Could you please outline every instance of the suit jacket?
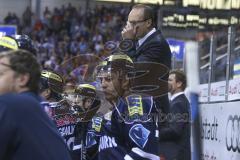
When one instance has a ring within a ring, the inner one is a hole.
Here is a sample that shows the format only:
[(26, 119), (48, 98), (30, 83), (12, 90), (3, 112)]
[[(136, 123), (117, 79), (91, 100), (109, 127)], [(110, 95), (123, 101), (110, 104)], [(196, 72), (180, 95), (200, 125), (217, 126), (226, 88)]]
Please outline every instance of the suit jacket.
[(191, 160), (190, 139), (190, 130), (189, 115), (190, 105), (185, 95), (183, 94), (182, 94), (178, 96), (171, 102), (170, 103), (170, 113), (168, 117), (168, 126), (166, 127), (161, 129), (160, 132), (159, 136), (161, 141), (160, 146), (161, 150), (160, 151), (166, 158), (166, 160)]
[[(136, 62), (153, 62), (160, 63), (171, 69), (171, 53), (170, 48), (167, 42), (163, 36), (160, 30), (158, 30), (155, 32), (147, 38), (140, 47), (136, 49), (135, 45), (132, 48), (124, 52), (127, 54)], [(165, 80), (166, 86), (164, 89), (166, 93), (166, 94), (154, 99), (157, 106), (163, 113), (167, 113), (169, 108), (169, 102), (167, 94), (167, 80), (169, 75), (168, 72), (160, 78), (164, 80)], [(161, 76), (163, 75), (159, 75), (159, 77)]]

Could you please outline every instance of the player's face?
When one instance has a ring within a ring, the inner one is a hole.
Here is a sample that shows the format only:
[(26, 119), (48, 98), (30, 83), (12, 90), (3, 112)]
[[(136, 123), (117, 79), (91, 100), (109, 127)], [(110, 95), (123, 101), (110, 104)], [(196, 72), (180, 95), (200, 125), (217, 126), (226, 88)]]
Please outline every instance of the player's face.
[(71, 93), (66, 93), (64, 97), (64, 98), (70, 102), (72, 104), (76, 105), (81, 102), (78, 101), (78, 95), (73, 92), (69, 92)]
[(40, 91), (40, 95), (47, 100), (48, 100), (48, 99), (50, 95), (50, 91), (51, 93), (50, 89), (46, 89), (42, 91)]
[(84, 103), (83, 106), (85, 110), (90, 109), (92, 104), (93, 104), (93, 100), (94, 102), (93, 98), (86, 98)]
[(116, 102), (118, 98), (120, 95), (119, 96), (119, 91), (121, 88), (119, 80), (116, 74), (112, 73), (105, 73), (104, 75), (103, 73), (101, 77), (100, 77), (103, 93), (104, 91), (105, 97), (106, 99), (111, 102)]
[(84, 96), (76, 94), (75, 93), (75, 97), (73, 101), (75, 105), (80, 106), (78, 107), (83, 107), (84, 110), (86, 110), (90, 108), (92, 104), (93, 100), (93, 98), (91, 98)]
[(84, 110), (88, 110), (91, 106), (94, 100), (94, 98), (90, 98), (85, 96), (79, 95), (75, 93), (72, 93), (65, 95), (65, 99), (67, 99), (71, 104), (75, 105), (76, 108), (77, 106), (82, 108)]
[(18, 92), (18, 88), (20, 87), (19, 80), (19, 79), (16, 75), (16, 73), (8, 66), (10, 65), (9, 60), (9, 59), (5, 57), (0, 59), (0, 94), (11, 93)]
[(66, 83), (66, 85), (64, 87), (64, 92), (67, 93), (73, 92), (75, 88), (75, 84), (71, 82), (70, 82)]

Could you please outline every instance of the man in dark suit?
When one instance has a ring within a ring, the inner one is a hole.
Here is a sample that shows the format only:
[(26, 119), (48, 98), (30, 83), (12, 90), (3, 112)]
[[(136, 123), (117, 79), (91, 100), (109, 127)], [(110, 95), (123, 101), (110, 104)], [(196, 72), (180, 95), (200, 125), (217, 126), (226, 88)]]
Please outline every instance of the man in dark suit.
[(162, 34), (161, 31), (155, 28), (155, 24), (154, 9), (149, 6), (142, 4), (138, 4), (134, 6), (133, 7), (128, 16), (128, 20), (125, 27), (123, 29), (121, 33), (122, 33), (123, 40), (131, 40), (135, 41), (135, 45), (128, 53), (133, 60), (138, 61), (145, 61), (162, 63), (163, 64), (170, 68), (171, 66), (171, 52), (168, 44)]
[(0, 53), (0, 134), (0, 159), (7, 160), (34, 160), (70, 160), (69, 153), (65, 144), (52, 121), (48, 117), (39, 104), (40, 99), (38, 95), (40, 74), (40, 67), (32, 53), (22, 50), (4, 51)]
[[(138, 4), (133, 7), (128, 16), (128, 20), (125, 27), (123, 28), (122, 33), (123, 41), (132, 41), (134, 45), (130, 48), (123, 51), (127, 54), (136, 62), (152, 62), (159, 63), (170, 69), (171, 67), (171, 52), (168, 44), (162, 34), (160, 30), (158, 30), (154, 27), (155, 25), (154, 10), (149, 6), (141, 4)], [(168, 112), (169, 104), (167, 93), (167, 85), (168, 71), (163, 75), (159, 75), (163, 81), (162, 83), (166, 83), (164, 88), (160, 88), (163, 90), (160, 92), (164, 94), (158, 96), (158, 98), (154, 99), (159, 109), (161, 109), (161, 112), (166, 113)], [(145, 69), (152, 70), (157, 70), (157, 68), (150, 67)], [(161, 70), (160, 65), (158, 70)], [(151, 85), (150, 83), (145, 85)]]
[(161, 142), (160, 146), (162, 150), (161, 154), (163, 154), (167, 160), (190, 160), (191, 158), (190, 141), (190, 131), (189, 114), (190, 106), (188, 100), (184, 94), (184, 91), (186, 87), (186, 77), (184, 73), (180, 71), (176, 70), (171, 72), (170, 72), (168, 80), (169, 86), (169, 91), (171, 95), (170, 102), (170, 113), (166, 117), (168, 121), (168, 125), (160, 130), (160, 134), (159, 134)]

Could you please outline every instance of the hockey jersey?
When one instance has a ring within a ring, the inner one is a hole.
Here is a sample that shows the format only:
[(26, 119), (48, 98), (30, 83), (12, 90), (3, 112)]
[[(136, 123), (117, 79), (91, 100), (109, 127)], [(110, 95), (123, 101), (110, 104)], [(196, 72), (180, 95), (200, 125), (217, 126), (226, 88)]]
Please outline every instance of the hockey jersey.
[(117, 105), (115, 106), (114, 110), (106, 114), (102, 117), (97, 117), (93, 118), (92, 122), (91, 127), (87, 134), (88, 146), (98, 145), (98, 160), (110, 160), (114, 159), (119, 160), (143, 160), (147, 159), (154, 160), (160, 160), (158, 152), (158, 138), (157, 111), (155, 105), (151, 97), (144, 97), (140, 95), (131, 95), (125, 98), (120, 98)]
[(70, 110), (69, 104), (67, 104), (67, 102), (63, 100), (64, 101), (50, 103), (46, 102), (42, 102), (42, 105), (44, 105), (44, 109), (46, 112), (55, 123), (61, 135), (64, 139), (69, 149), (71, 150), (73, 149), (74, 137), (74, 129), (77, 122), (77, 119), (75, 115), (74, 117), (72, 113)]

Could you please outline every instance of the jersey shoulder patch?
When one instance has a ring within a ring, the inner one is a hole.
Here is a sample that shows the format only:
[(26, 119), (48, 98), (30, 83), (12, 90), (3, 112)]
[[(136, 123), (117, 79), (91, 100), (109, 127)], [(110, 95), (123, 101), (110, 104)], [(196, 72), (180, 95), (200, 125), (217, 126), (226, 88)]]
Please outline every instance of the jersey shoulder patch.
[(100, 132), (102, 124), (103, 119), (100, 117), (94, 117), (92, 120), (92, 126), (91, 126), (94, 131), (99, 132)]
[(130, 117), (135, 116), (142, 116), (144, 112), (143, 109), (143, 107), (142, 96), (138, 95), (131, 95), (127, 97), (126, 98), (127, 105), (128, 109), (128, 112)]
[(149, 120), (148, 119), (150, 113), (151, 113), (153, 106), (153, 98), (148, 96), (135, 95), (131, 95), (127, 97), (126, 96), (126, 100), (128, 111), (128, 116), (129, 120), (132, 119), (130, 120), (136, 121), (140, 119), (143, 121)]

